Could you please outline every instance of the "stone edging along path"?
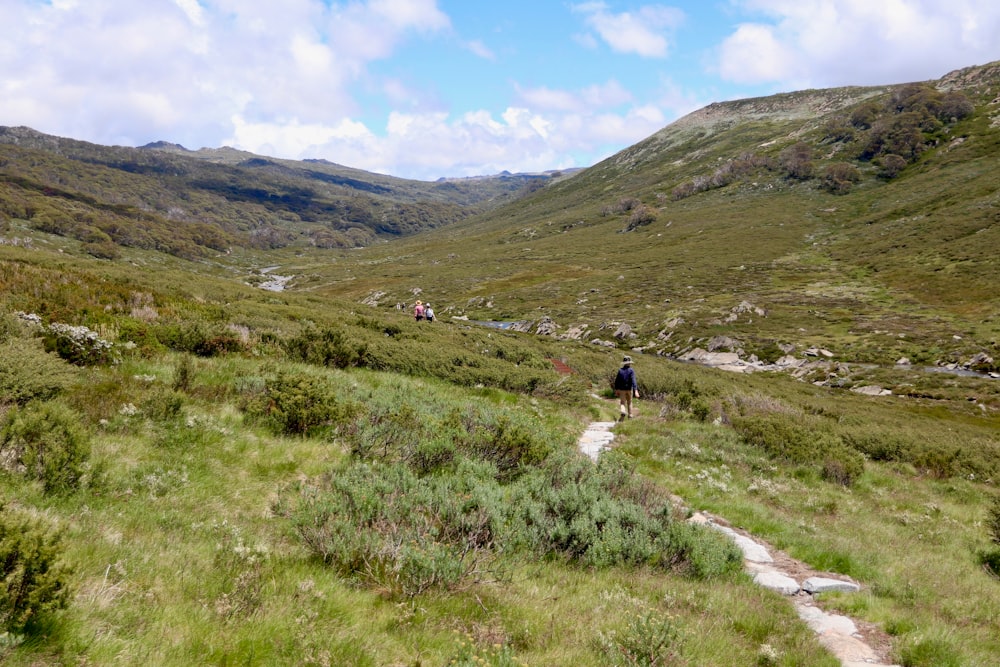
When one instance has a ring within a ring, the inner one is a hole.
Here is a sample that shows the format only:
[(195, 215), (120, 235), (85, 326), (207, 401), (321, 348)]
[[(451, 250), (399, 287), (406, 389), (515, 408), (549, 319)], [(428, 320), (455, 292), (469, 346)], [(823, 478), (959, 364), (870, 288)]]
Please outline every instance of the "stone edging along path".
[[(812, 571), (804, 564), (778, 552), (773, 555), (766, 545), (742, 531), (735, 530), (723, 520), (696, 511), (689, 520), (707, 525), (730, 536), (743, 553), (745, 568), (757, 584), (789, 597), (796, 609), (800, 618), (816, 632), (819, 642), (841, 661), (842, 667), (890, 667), (891, 663), (883, 662), (889, 644), (887, 636), (874, 625), (860, 627), (848, 617), (825, 612), (815, 604), (814, 594), (832, 591), (860, 591), (860, 586), (853, 581)], [(592, 422), (578, 440), (578, 445), (581, 451), (596, 461), (602, 451), (609, 448), (614, 438), (613, 428), (617, 422)], [(683, 506), (683, 500), (675, 497), (674, 502)]]

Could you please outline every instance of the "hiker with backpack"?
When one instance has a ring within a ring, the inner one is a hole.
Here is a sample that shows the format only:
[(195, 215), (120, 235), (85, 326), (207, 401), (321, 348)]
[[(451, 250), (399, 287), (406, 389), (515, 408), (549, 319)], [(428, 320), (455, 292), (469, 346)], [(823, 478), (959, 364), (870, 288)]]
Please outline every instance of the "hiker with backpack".
[(424, 306), (424, 318), (429, 322), (434, 322), (434, 312), (432, 308), (430, 303), (426, 303)]
[(414, 309), (414, 314), (415, 320), (419, 322), (424, 319), (424, 306), (421, 300), (417, 300)]
[(619, 421), (632, 417), (632, 399), (640, 397), (639, 396), (636, 374), (632, 366), (632, 358), (626, 354), (623, 359), (621, 368), (617, 372), (614, 382), (614, 389), (620, 403), (620, 412)]

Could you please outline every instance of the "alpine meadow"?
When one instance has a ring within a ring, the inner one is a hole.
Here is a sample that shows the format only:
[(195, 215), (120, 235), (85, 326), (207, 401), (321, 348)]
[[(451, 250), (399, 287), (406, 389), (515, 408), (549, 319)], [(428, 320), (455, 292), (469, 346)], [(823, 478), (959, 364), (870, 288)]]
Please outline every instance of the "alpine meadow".
[[(860, 590), (816, 593), (815, 606), (850, 618), (884, 663), (913, 667), (1000, 665), (1000, 70), (993, 62), (923, 82), (804, 91), (711, 104), (589, 169), (420, 182), (379, 175), (321, 160), (288, 161), (224, 148), (192, 150), (163, 141), (138, 148), (101, 146), (18, 127), (0, 127), (0, 660), (10, 666), (73, 665), (688, 665), (842, 665), (785, 595), (756, 583), (733, 539), (695, 516), (750, 534), (805, 573), (858, 583)], [(634, 418), (620, 421), (611, 381), (625, 354), (633, 359), (639, 386)], [(614, 422), (612, 445), (593, 460), (579, 450), (580, 435), (593, 422)], [(434, 305), (435, 322), (414, 320), (416, 300)]]

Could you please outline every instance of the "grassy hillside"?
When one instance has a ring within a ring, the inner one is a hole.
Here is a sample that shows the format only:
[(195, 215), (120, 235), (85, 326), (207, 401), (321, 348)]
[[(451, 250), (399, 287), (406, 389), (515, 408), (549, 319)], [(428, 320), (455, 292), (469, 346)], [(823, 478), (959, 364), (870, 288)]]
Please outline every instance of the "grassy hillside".
[[(575, 440), (588, 422), (613, 417), (607, 384), (620, 353), (584, 343), (489, 329), (449, 320), (418, 324), (405, 314), (341, 302), (306, 292), (272, 293), (236, 283), (226, 272), (171, 258), (146, 271), (154, 256), (132, 255), (132, 266), (74, 256), (65, 238), (39, 235), (29, 247), (0, 246), (0, 393), (4, 396), (0, 434), (0, 549), (9, 563), (43, 563), (28, 582), (49, 586), (34, 607), (7, 588), (0, 590), (0, 656), (10, 665), (219, 663), (376, 665), (653, 664), (835, 664), (785, 600), (749, 582), (722, 536), (683, 522), (688, 506), (728, 518), (818, 570), (853, 577), (865, 587), (861, 595), (825, 596), (821, 604), (852, 616), (885, 642), (893, 659), (904, 665), (992, 665), (1000, 654), (993, 626), (997, 609), (996, 480), (1000, 470), (997, 413), (966, 401), (990, 381), (932, 376), (925, 399), (870, 398), (771, 375), (743, 376), (641, 356), (639, 417), (617, 427), (617, 450), (596, 466), (575, 451)], [(553, 357), (576, 370), (568, 377), (554, 371)]]
[(23, 127), (0, 129), (0, 219), (26, 220), (32, 228), (83, 241), (85, 250), (96, 257), (116, 259), (124, 248), (152, 249), (191, 259), (212, 256), (235, 247), (265, 249), (286, 247), (349, 248), (369, 244), (380, 238), (400, 236), (453, 222), (515, 198), (551, 179), (552, 174), (495, 176), (473, 179), (443, 179), (431, 184), (369, 173), (320, 160), (302, 162), (267, 158), (227, 148), (193, 151), (160, 142), (140, 148), (107, 147), (45, 135)]
[[(300, 238), (284, 249), (240, 244), (210, 253), (200, 250), (292, 210), (240, 199), (263, 183), (281, 199), (309, 165), (249, 161), (224, 150), (189, 155), (177, 146), (121, 151), (51, 140), (48, 148), (0, 144), (5, 197), (0, 270), (0, 659), (5, 665), (134, 664), (475, 665), (837, 665), (784, 598), (750, 582), (732, 545), (716, 532), (684, 521), (694, 509), (721, 516), (818, 572), (853, 577), (861, 593), (820, 595), (818, 605), (853, 617), (889, 660), (908, 667), (993, 666), (1000, 660), (996, 623), (1000, 602), (1000, 384), (987, 376), (925, 372), (920, 366), (979, 357), (978, 368), (996, 371), (996, 181), (996, 67), (966, 70), (929, 85), (808, 92), (710, 106), (590, 170), (551, 183), (518, 202), (404, 238), (349, 251), (321, 248)], [(835, 356), (801, 374), (735, 374), (670, 359), (715, 337), (766, 359), (816, 346)], [(586, 424), (616, 415), (608, 384), (624, 350), (634, 349), (641, 393), (636, 419), (616, 425), (615, 449), (595, 464), (575, 450)], [(236, 225), (176, 223), (163, 241), (201, 248), (192, 254), (137, 241), (101, 258), (102, 236), (70, 233), (63, 221), (145, 237), (165, 231), (163, 213), (184, 197)], [(541, 322), (585, 329), (578, 339), (482, 327), (465, 319)], [(414, 322), (408, 308), (416, 297), (435, 304), (438, 322)], [(292, 279), (286, 291), (259, 289), (265, 267)], [(846, 390), (868, 384), (892, 388), (892, 395), (869, 396)], [(195, 179), (237, 188), (193, 187)]]
[[(784, 345), (799, 355), (811, 346), (830, 349), (839, 361), (890, 364), (904, 356), (916, 364), (964, 363), (981, 353), (999, 360), (997, 277), (1000, 228), (997, 224), (998, 67), (994, 65), (957, 74), (938, 82), (880, 88), (815, 91), (712, 105), (569, 180), (553, 184), (525, 199), (482, 216), (400, 243), (366, 249), (331, 262), (287, 258), (288, 270), (301, 275), (300, 287), (357, 300), (381, 291), (386, 305), (412, 301), (415, 288), (447, 314), (480, 319), (539, 321), (548, 315), (565, 331), (586, 326), (585, 339), (609, 340), (623, 321), (636, 334), (618, 345), (676, 356), (719, 335), (734, 339), (746, 354), (774, 361)], [(765, 314), (738, 313), (743, 301)]]

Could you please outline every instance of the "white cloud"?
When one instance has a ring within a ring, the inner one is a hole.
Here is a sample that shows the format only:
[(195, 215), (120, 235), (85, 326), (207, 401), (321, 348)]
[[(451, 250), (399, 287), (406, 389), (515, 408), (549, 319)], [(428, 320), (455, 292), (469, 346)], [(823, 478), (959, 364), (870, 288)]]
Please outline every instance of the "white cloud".
[(730, 81), (753, 84), (783, 80), (793, 78), (792, 72), (796, 62), (792, 51), (776, 37), (774, 27), (758, 24), (743, 24), (721, 45), (720, 72), (721, 76)]
[[(1000, 30), (1000, 2), (985, 0), (726, 0), (727, 14), (709, 14), (709, 22), (736, 18), (727, 38), (672, 59), (680, 29), (686, 42), (711, 32), (694, 23), (707, 14), (693, 11), (690, 17), (664, 3), (596, 2), (546, 4), (547, 17), (570, 10), (579, 23), (567, 31), (546, 30), (546, 44), (518, 42), (517, 24), (535, 16), (512, 2), (509, 21), (486, 42), (465, 39), (435, 0), (0, 0), (5, 39), (0, 40), (0, 125), (28, 125), (42, 131), (100, 143), (138, 145), (161, 138), (194, 148), (225, 144), (283, 158), (317, 157), (375, 171), (420, 178), (584, 166), (656, 131), (674, 117), (745, 90), (726, 83), (768, 85), (775, 90), (930, 79), (955, 68), (997, 59)], [(607, 71), (623, 62), (596, 49), (602, 45), (618, 53), (637, 55), (626, 70)], [(486, 109), (475, 96), (485, 89), (488, 97), (509, 96)], [(436, 62), (457, 75), (451, 80), (425, 68)], [(701, 72), (698, 55), (711, 53), (711, 72)], [(464, 58), (460, 69), (440, 58)]]
[(993, 0), (887, 0), (734, 0), (738, 8), (760, 16), (762, 20), (741, 24), (719, 48), (718, 72), (727, 80), (743, 83), (774, 82), (785, 87), (789, 83), (816, 87), (855, 84), (883, 84), (936, 78), (955, 68), (988, 62), (997, 57), (997, 42), (1000, 35), (1000, 5)]
[(584, 14), (586, 24), (595, 31), (602, 40), (615, 51), (623, 53), (633, 53), (644, 57), (663, 58), (669, 53), (671, 33), (683, 22), (684, 16), (683, 11), (664, 5), (649, 5), (641, 7), (635, 12), (611, 13), (603, 2), (590, 2), (574, 6), (574, 11)]

